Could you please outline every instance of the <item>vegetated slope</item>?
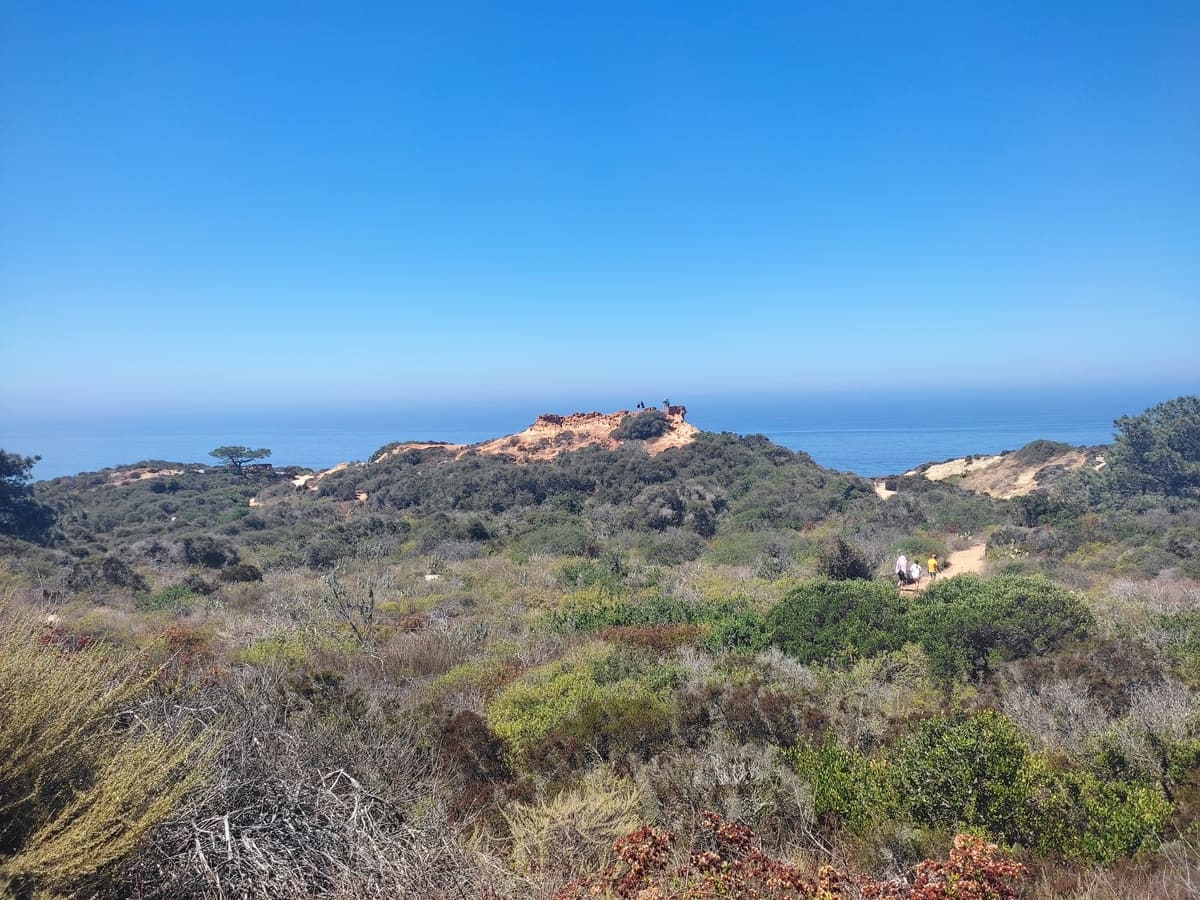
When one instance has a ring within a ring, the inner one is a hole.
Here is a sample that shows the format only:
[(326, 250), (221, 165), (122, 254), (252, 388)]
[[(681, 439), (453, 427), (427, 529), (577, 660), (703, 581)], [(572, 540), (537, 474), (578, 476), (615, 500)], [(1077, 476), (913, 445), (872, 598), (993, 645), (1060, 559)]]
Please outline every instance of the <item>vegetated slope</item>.
[(319, 483), (317, 497), (359, 503), (367, 510), (425, 520), (439, 514), (446, 525), (469, 518), (476, 540), (483, 522), (487, 532), (512, 537), (537, 529), (552, 548), (555, 530), (583, 527), (594, 537), (617, 530), (660, 533), (681, 530), (699, 539), (712, 538), (720, 528), (805, 527), (862, 497), (873, 496), (866, 480), (820, 467), (805, 454), (797, 454), (761, 438), (697, 433), (684, 445), (653, 454), (640, 442), (627, 442), (611, 450), (598, 444), (561, 452), (548, 459), (526, 458), (522, 461), (473, 449), (463, 453), (441, 447), (384, 455), (375, 462), (331, 474)]
[[(225, 468), (155, 461), (38, 484), (38, 495), (57, 509), (61, 540), (44, 555), (56, 558), (74, 585), (88, 584), (91, 571), (113, 556), (134, 567), (168, 560), (190, 563), (197, 553), (182, 549), (185, 541), (218, 545), (216, 555), (232, 561), (248, 553), (265, 569), (305, 564), (320, 568), (362, 551), (365, 540), (382, 553), (406, 543), (415, 552), (476, 556), (515, 544), (530, 552), (594, 553), (617, 533), (633, 534), (629, 541), (654, 543), (661, 558), (675, 561), (700, 555), (716, 534), (805, 528), (872, 496), (865, 480), (819, 467), (807, 455), (776, 446), (763, 437), (704, 434), (676, 418), (652, 411), (621, 419), (616, 432), (624, 436), (651, 422), (649, 439), (616, 436), (614, 450), (597, 440), (574, 450), (563, 441), (547, 459), (535, 441), (528, 453), (495, 453), (496, 441), (470, 448), (433, 444), (383, 448), (369, 463), (338, 466), (313, 479), (305, 470), (250, 466), (244, 478)], [(605, 432), (615, 421), (610, 417), (591, 436)], [(654, 431), (655, 418), (666, 423), (664, 430)]]
[(993, 455), (962, 457), (938, 463), (926, 463), (904, 474), (908, 476), (920, 476), (933, 481), (954, 480), (961, 488), (1006, 499), (1026, 495), (1054, 483), (1066, 474), (1087, 467), (1098, 469), (1104, 466), (1103, 448), (1074, 446), (1039, 439), (1016, 451)]
[[(182, 816), (161, 806), (162, 824), (98, 876), (11, 867), (32, 845), (21, 836), (0, 844), (0, 880), (20, 876), (22, 891), (105, 896), (454, 896), (699, 895), (823, 896), (835, 884), (874, 897), (1009, 896), (1020, 869), (977, 839), (953, 838), (962, 827), (1003, 843), (1035, 871), (1028, 883), (1084, 897), (1099, 878), (1113, 896), (1178, 896), (1200, 865), (1193, 839), (1200, 784), (1200, 633), (1196, 613), (1198, 481), (1181, 482), (1173, 456), (1116, 453), (1099, 473), (1086, 466), (1045, 489), (1007, 501), (918, 476), (898, 477), (898, 493), (883, 501), (864, 482), (756, 437), (700, 434), (684, 446), (647, 453), (655, 421), (623, 419), (619, 447), (586, 446), (538, 459), (432, 444), (329, 472), (312, 491), (270, 466), (241, 475), (222, 468), (156, 463), (37, 485), (38, 501), (54, 505), (61, 534), (48, 546), (0, 544), (0, 604), (24, 608), (4, 625), (39, 661), (72, 668), (88, 645), (114, 649), (147, 672), (145, 700), (110, 722), (122, 735), (199, 733), (214, 740), (213, 778)], [(900, 593), (888, 575), (896, 554), (946, 553), (987, 536), (989, 576), (940, 577), (920, 595)], [(54, 713), (58, 698), (28, 678), (29, 712)], [(69, 748), (91, 767), (102, 749), (80, 740)], [(1179, 447), (1174, 414), (1163, 422), (1168, 450)], [(73, 808), (73, 795), (58, 793), (46, 809)], [(1101, 867), (1139, 853), (1137, 864)]]

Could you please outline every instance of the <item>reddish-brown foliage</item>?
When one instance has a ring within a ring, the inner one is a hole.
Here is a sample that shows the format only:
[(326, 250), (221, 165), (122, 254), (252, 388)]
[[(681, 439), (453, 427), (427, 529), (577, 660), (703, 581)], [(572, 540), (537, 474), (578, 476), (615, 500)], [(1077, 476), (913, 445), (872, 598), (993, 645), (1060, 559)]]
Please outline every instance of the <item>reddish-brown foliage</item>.
[(665, 624), (645, 627), (629, 626), (614, 626), (600, 631), (600, 637), (608, 641), (649, 648), (659, 653), (669, 652), (682, 645), (695, 643), (704, 631), (699, 626), (684, 624)]
[(94, 646), (96, 642), (92, 636), (86, 634), (70, 632), (56, 625), (47, 625), (37, 639), (43, 647), (54, 647), (64, 652), (80, 652)]
[(192, 626), (180, 623), (172, 623), (164, 629), (162, 636), (168, 650), (177, 660), (179, 666), (185, 668), (197, 663), (205, 662), (211, 659), (213, 654), (207, 635)]
[(495, 668), (486, 674), (480, 682), (480, 691), (484, 697), (490, 698), (526, 671), (528, 667), (524, 665), (519, 661), (513, 658), (508, 658), (503, 661)]
[(1007, 900), (1018, 897), (1015, 885), (1025, 876), (1025, 868), (1002, 854), (998, 848), (970, 835), (958, 835), (947, 861), (926, 860), (916, 866), (910, 878), (879, 883), (866, 876), (842, 872), (831, 866), (822, 866), (814, 875), (807, 875), (796, 866), (771, 858), (757, 847), (751, 829), (725, 820), (713, 813), (704, 813), (701, 831), (684, 864), (670, 866), (675, 835), (644, 826), (616, 842), (614, 848), (619, 860), (597, 876), (578, 880), (557, 893), (556, 900), (582, 900), (599, 896), (643, 900), (706, 900), (710, 898), (755, 898), (759, 900), (902, 900)]

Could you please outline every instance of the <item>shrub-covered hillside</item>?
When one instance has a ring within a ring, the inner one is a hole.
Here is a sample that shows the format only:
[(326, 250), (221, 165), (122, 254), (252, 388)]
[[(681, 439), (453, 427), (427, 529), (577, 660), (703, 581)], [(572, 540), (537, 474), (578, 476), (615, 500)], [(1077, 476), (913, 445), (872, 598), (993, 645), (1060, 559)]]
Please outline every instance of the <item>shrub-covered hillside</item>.
[[(1052, 897), (1187, 897), (1197, 881), (1200, 795), (1200, 583), (1194, 398), (1183, 398), (1122, 421), (1104, 467), (1057, 473), (1032, 493), (1006, 501), (917, 475), (888, 480), (893, 495), (759, 438), (708, 434), (651, 456), (637, 440), (613, 450), (595, 446), (527, 462), (450, 447), (395, 448), (331, 472), (156, 462), (31, 485), (15, 456), (4, 499), (31, 528), (0, 534), (0, 707), (0, 893), (20, 897)], [(898, 586), (893, 566), (898, 555), (950, 564), (936, 579)]]

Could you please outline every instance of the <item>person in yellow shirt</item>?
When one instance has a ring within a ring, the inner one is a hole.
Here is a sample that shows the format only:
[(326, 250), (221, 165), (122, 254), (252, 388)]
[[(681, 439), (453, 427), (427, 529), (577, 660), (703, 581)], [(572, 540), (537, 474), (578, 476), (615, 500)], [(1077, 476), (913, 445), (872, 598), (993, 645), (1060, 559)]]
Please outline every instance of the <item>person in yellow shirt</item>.
[(936, 578), (940, 568), (937, 554), (933, 553), (929, 559), (927, 565), (927, 570), (931, 580)]

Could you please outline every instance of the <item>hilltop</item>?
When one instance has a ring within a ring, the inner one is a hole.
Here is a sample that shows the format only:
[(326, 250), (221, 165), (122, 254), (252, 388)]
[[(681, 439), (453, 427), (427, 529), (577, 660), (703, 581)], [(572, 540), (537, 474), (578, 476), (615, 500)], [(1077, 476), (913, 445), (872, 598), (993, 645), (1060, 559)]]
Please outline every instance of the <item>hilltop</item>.
[(920, 476), (934, 482), (952, 481), (964, 489), (1004, 499), (1027, 495), (1052, 484), (1065, 475), (1088, 466), (1097, 471), (1105, 466), (1103, 448), (1075, 446), (1043, 440), (1033, 442), (1018, 450), (992, 455), (974, 455), (938, 462), (926, 463), (906, 472), (905, 476)]
[[(638, 443), (649, 456), (692, 444), (701, 433), (697, 427), (686, 422), (686, 407), (671, 405), (663, 409), (623, 410), (607, 413), (597, 411), (577, 412), (566, 415), (543, 413), (528, 427), (522, 431), (473, 444), (426, 441), (407, 441), (386, 445), (371, 456), (367, 466), (375, 466), (406, 455), (435, 451), (457, 461), (470, 454), (498, 457), (520, 464), (551, 461), (566, 453), (591, 448), (615, 450), (627, 444)], [(355, 464), (344, 462), (322, 472), (299, 474), (294, 481), (295, 486), (317, 490), (327, 477), (341, 472)]]
[(663, 410), (650, 409), (633, 411), (623, 410), (607, 413), (597, 411), (577, 412), (567, 415), (544, 413), (523, 431), (475, 444), (456, 444), (433, 442), (403, 442), (388, 446), (372, 457), (372, 462), (415, 450), (442, 449), (460, 456), (469, 450), (488, 455), (504, 456), (519, 462), (552, 459), (564, 453), (595, 445), (611, 451), (633, 440), (641, 440), (647, 453), (652, 455), (691, 443), (701, 431), (686, 421), (686, 406), (668, 406)]

